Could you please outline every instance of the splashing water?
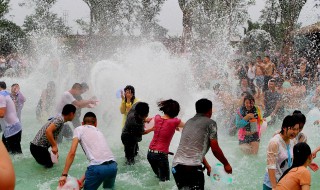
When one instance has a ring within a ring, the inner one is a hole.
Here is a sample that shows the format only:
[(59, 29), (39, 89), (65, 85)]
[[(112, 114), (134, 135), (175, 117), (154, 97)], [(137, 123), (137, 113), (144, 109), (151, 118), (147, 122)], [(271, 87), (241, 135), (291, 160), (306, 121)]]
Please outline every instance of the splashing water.
[[(83, 109), (82, 114), (90, 110), (96, 113), (98, 120), (98, 126), (104, 133), (118, 163), (118, 174), (116, 180), (115, 189), (129, 189), (134, 190), (149, 189), (177, 189), (172, 174), (170, 181), (159, 183), (152, 170), (146, 158), (148, 146), (152, 138), (152, 134), (146, 135), (140, 143), (140, 151), (135, 166), (126, 166), (122, 144), (120, 139), (121, 131), (121, 115), (119, 110), (120, 100), (116, 98), (117, 90), (129, 84), (135, 86), (137, 98), (150, 104), (150, 118), (158, 113), (156, 105), (157, 100), (172, 98), (180, 103), (181, 111), (178, 117), (185, 121), (195, 115), (195, 101), (203, 97), (212, 100), (215, 106), (221, 106), (212, 92), (208, 90), (201, 90), (195, 81), (193, 68), (187, 58), (172, 57), (161, 43), (153, 42), (134, 47), (119, 49), (117, 54), (112, 58), (95, 63), (92, 67), (91, 72), (87, 71), (78, 73), (77, 62), (59, 66), (56, 76), (46, 77), (42, 69), (36, 69), (28, 78), (22, 79), (4, 78), (8, 85), (19, 83), (23, 94), (28, 98), (22, 113), (23, 132), (22, 137), (22, 148), (24, 155), (12, 156), (16, 174), (16, 190), (33, 189), (45, 190), (57, 188), (59, 178), (63, 169), (67, 154), (71, 145), (71, 141), (64, 141), (59, 146), (59, 163), (51, 169), (46, 169), (36, 163), (29, 151), (29, 144), (43, 124), (37, 121), (35, 115), (35, 108), (41, 92), (48, 81), (55, 79), (58, 95), (65, 91), (70, 89), (72, 84), (81, 80), (88, 80), (91, 93), (97, 97), (100, 102), (96, 109)], [(261, 189), (266, 165), (266, 147), (275, 130), (279, 129), (281, 124), (277, 123), (274, 127), (270, 126), (261, 138), (259, 154), (255, 156), (247, 156), (242, 154), (238, 147), (238, 141), (236, 137), (226, 136), (223, 132), (224, 127), (221, 121), (217, 120), (219, 130), (218, 138), (220, 146), (233, 168), (233, 184), (218, 186), (212, 184), (209, 177), (205, 177), (206, 182), (205, 189), (235, 189), (252, 190)], [(88, 163), (82, 149), (78, 148), (76, 157), (69, 173), (72, 176), (79, 178), (84, 174)], [(307, 124), (304, 130), (308, 136), (308, 140), (312, 150), (319, 144), (320, 129)], [(171, 143), (170, 151), (175, 152), (179, 143), (180, 133), (176, 132)], [(320, 188), (319, 179), (319, 173), (312, 173), (312, 188), (316, 189)], [(206, 158), (212, 166), (218, 162), (209, 150)], [(173, 157), (169, 155), (169, 162), (171, 167)], [(314, 161), (319, 163), (319, 157)]]

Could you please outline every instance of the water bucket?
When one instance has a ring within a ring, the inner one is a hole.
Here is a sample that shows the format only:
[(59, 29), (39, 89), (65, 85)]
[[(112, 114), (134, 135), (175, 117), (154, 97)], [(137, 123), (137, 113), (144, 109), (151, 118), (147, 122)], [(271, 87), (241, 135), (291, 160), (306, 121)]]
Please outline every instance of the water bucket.
[(224, 167), (221, 163), (217, 163), (213, 168), (212, 166), (212, 172), (211, 170), (210, 178), (213, 183), (219, 183), (228, 184), (232, 184), (233, 180), (232, 175), (225, 172)]
[(58, 185), (57, 190), (79, 190), (80, 188), (80, 183), (77, 178), (70, 176), (68, 176), (66, 182), (63, 186), (59, 186)]

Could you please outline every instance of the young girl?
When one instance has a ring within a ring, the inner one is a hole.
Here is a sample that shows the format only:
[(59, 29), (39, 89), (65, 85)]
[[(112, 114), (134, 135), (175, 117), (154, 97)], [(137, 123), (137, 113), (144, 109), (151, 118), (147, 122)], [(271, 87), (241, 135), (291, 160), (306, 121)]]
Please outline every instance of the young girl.
[(122, 126), (123, 128), (128, 114), (133, 104), (134, 104), (140, 100), (135, 97), (135, 90), (133, 86), (129, 85), (127, 85), (124, 89), (124, 91), (121, 91), (121, 97), (122, 99), (120, 107), (120, 113), (123, 114)]
[(255, 101), (253, 96), (252, 95), (248, 95), (244, 97), (243, 104), (237, 111), (236, 116), (236, 126), (239, 131), (238, 134), (240, 149), (246, 154), (252, 154), (256, 155), (258, 153), (260, 137), (260, 127), (263, 121), (261, 114), (261, 112), (259, 108), (255, 106)]
[(181, 120), (175, 117), (179, 114), (180, 108), (179, 103), (174, 100), (171, 99), (158, 102), (158, 106), (160, 111), (164, 113), (162, 116), (158, 115), (154, 116), (154, 135), (152, 140), (150, 143), (147, 158), (154, 172), (160, 181), (170, 180), (169, 164), (168, 159), (169, 149), (170, 143), (174, 134), (176, 130), (179, 130), (179, 128), (183, 128), (184, 124)]
[(293, 149), (293, 153), (294, 157), (292, 166), (284, 172), (279, 181), (279, 182), (276, 187), (277, 190), (296, 189), (304, 190), (308, 190), (310, 189), (311, 181), (311, 176), (310, 171), (305, 167), (309, 166), (312, 161), (313, 157), (309, 145), (303, 142), (299, 142), (301, 143), (296, 144)]

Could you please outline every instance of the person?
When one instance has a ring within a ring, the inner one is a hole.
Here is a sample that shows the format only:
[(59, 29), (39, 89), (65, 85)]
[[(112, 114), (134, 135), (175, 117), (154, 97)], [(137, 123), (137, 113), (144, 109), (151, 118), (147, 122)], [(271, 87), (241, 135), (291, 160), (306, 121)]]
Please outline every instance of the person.
[(264, 79), (264, 88), (263, 92), (264, 91), (268, 90), (268, 81), (273, 78), (273, 76), (276, 70), (276, 68), (275, 64), (271, 62), (270, 57), (271, 56), (265, 56), (264, 59), (264, 65), (263, 67), (265, 71), (264, 74), (265, 74)]
[(121, 91), (121, 97), (122, 99), (120, 107), (120, 112), (123, 116), (122, 125), (123, 128), (126, 120), (126, 118), (133, 104), (137, 103), (139, 100), (139, 99), (135, 97), (135, 90), (133, 86), (129, 85), (127, 85), (124, 89), (124, 91)]
[(243, 104), (237, 111), (236, 116), (236, 126), (238, 130), (239, 145), (241, 150), (246, 154), (257, 154), (259, 149), (260, 135), (260, 131), (263, 121), (260, 109), (259, 107), (255, 106), (255, 101), (253, 96), (252, 95), (248, 95), (244, 97)]
[(255, 81), (257, 82), (255, 82), (258, 89), (262, 89), (264, 85), (264, 64), (261, 58), (261, 56), (257, 56), (256, 58), (255, 73)]
[(82, 126), (75, 128), (71, 147), (66, 159), (65, 165), (63, 170), (62, 175), (59, 180), (59, 185), (63, 186), (66, 182), (69, 170), (75, 158), (76, 153), (78, 144), (80, 144), (86, 156), (89, 161), (89, 165), (84, 176), (79, 180), (83, 184), (84, 181), (84, 190), (97, 190), (103, 182), (103, 189), (113, 189), (116, 177), (117, 171), (117, 164), (114, 156), (103, 134), (97, 127), (97, 120), (96, 115), (92, 112), (87, 112), (84, 116)]
[(297, 189), (306, 190), (310, 190), (311, 182), (311, 176), (310, 172), (307, 168), (307, 166), (309, 166), (313, 159), (313, 157), (311, 153), (311, 150), (308, 144), (303, 142), (300, 142), (294, 146), (293, 151), (293, 155), (294, 157), (292, 166), (284, 172), (279, 181), (279, 182), (276, 187), (277, 190), (288, 190), (288, 189), (292, 190)]
[(160, 111), (161, 111), (165, 114), (161, 116), (157, 114), (154, 118), (154, 135), (150, 143), (147, 158), (151, 166), (153, 171), (161, 182), (162, 181), (170, 180), (170, 172), (169, 167), (168, 154), (170, 154), (169, 149), (170, 143), (175, 132), (175, 131), (183, 128), (184, 124), (180, 119), (176, 118), (180, 110), (180, 106), (178, 102), (171, 99), (158, 102), (158, 106)]
[(293, 115), (296, 115), (299, 121), (299, 132), (296, 137), (296, 141), (299, 142), (303, 142), (307, 143), (307, 137), (302, 131), (306, 122), (306, 118), (304, 114), (302, 114), (302, 112), (298, 110), (295, 110), (293, 113)]
[[(74, 119), (72, 121), (73, 127), (75, 128), (81, 125), (80, 119), (81, 115), (81, 108), (77, 108), (76, 111)], [(79, 95), (75, 95), (74, 98), (78, 101), (79, 101), (83, 100), (82, 96), (80, 96), (89, 90), (89, 87), (87, 83), (83, 82), (81, 84), (81, 94)]]
[(292, 166), (293, 151), (293, 147), (295, 143), (294, 137), (295, 138), (299, 130), (299, 121), (296, 115), (289, 115), (284, 118), (281, 129), (280, 134), (277, 134), (269, 141), (267, 149), (267, 170), (264, 176), (263, 185), (263, 190), (270, 190), (276, 188), (277, 183), (285, 170)]
[(72, 104), (78, 108), (82, 108), (86, 107), (90, 108), (90, 104), (95, 104), (96, 102), (96, 100), (91, 100), (93, 99), (87, 100), (76, 100), (75, 97), (81, 95), (82, 91), (82, 87), (81, 84), (77, 83), (75, 83), (69, 91), (65, 91), (61, 97), (61, 98), (57, 105), (56, 109), (56, 113), (61, 113), (62, 109), (63, 109), (64, 105), (68, 104)]
[(4, 81), (0, 81), (0, 112), (1, 124), (3, 131), (2, 140), (9, 153), (14, 154), (18, 154), (22, 153), (21, 146), (20, 142), (21, 144), (22, 127), (16, 112), (15, 106), (13, 101), (10, 96), (10, 94), (6, 89), (6, 84)]
[[(57, 114), (61, 113), (63, 106), (67, 104), (72, 104), (78, 108), (82, 108), (86, 107), (90, 108), (92, 104), (96, 104), (96, 100), (83, 100), (85, 99), (80, 100), (76, 100), (75, 97), (81, 95), (82, 91), (82, 87), (81, 84), (77, 83), (75, 83), (69, 91), (65, 91), (62, 96), (60, 100), (57, 105), (56, 110), (56, 114)], [(58, 139), (59, 144), (61, 142), (63, 137), (68, 138), (66, 139), (72, 138), (72, 130), (69, 125), (66, 124), (67, 126), (63, 128), (63, 130)]]
[(47, 87), (42, 92), (36, 108), (36, 117), (39, 122), (43, 122), (47, 120), (53, 112), (53, 105), (55, 105), (56, 97), (56, 87), (54, 81), (51, 81), (47, 83)]
[(10, 96), (12, 99), (15, 105), (16, 110), (17, 114), (18, 117), (20, 122), (21, 122), (21, 112), (24, 105), (24, 103), (26, 100), (26, 99), (22, 93), (20, 92), (20, 88), (19, 84), (15, 83), (16, 84), (12, 84), (11, 88), (11, 92)]
[(147, 103), (143, 102), (137, 102), (137, 103), (133, 105), (128, 114), (127, 117), (125, 124), (122, 131), (121, 138), (124, 148), (125, 156), (127, 165), (132, 165), (136, 162), (135, 161), (134, 159), (137, 154), (139, 149), (138, 144), (142, 139), (142, 135), (147, 134), (152, 131), (153, 131), (153, 126), (149, 129), (144, 130), (144, 122), (149, 122), (150, 120), (151, 119), (147, 119), (149, 111), (149, 107)]
[(243, 92), (247, 92), (251, 94), (253, 94), (253, 90), (251, 88), (250, 90), (249, 83), (249, 79), (246, 77), (244, 77), (240, 79), (240, 86), (238, 86), (236, 92), (237, 90), (237, 95), (239, 95), (243, 93)]
[(10, 157), (3, 143), (0, 140), (0, 189), (10, 190), (14, 190), (15, 184), (15, 174), (13, 165)]
[(204, 176), (202, 168), (202, 163), (207, 170), (207, 174), (210, 175), (211, 171), (211, 168), (206, 159), (205, 156), (210, 146), (214, 156), (224, 165), (224, 168), (227, 173), (232, 173), (232, 168), (223, 153), (219, 146), (217, 136), (217, 126), (216, 122), (211, 119), (212, 113), (212, 102), (207, 99), (199, 99), (195, 105), (197, 114), (186, 122), (183, 130), (178, 148), (173, 160), (172, 167), (172, 172), (178, 189), (182, 189), (186, 188), (191, 189), (204, 189)]
[(281, 117), (281, 113), (279, 112), (281, 107), (281, 94), (276, 91), (276, 80), (274, 79), (270, 79), (268, 82), (268, 90), (265, 91), (263, 96), (264, 101), (265, 109), (263, 116), (265, 118), (271, 116), (272, 120), (267, 123), (270, 124), (274, 124), (276, 118), (275, 116)]
[(59, 114), (49, 120), (37, 133), (34, 139), (31, 141), (30, 146), (30, 151), (32, 155), (39, 164), (45, 166), (46, 168), (50, 168), (53, 167), (53, 163), (51, 159), (51, 154), (48, 149), (51, 147), (51, 149), (52, 153), (58, 157), (58, 150), (57, 139), (62, 130), (63, 126), (65, 128), (64, 123), (70, 121), (74, 118), (74, 113), (75, 115), (76, 108), (74, 105), (70, 104), (66, 104), (63, 108), (62, 113)]

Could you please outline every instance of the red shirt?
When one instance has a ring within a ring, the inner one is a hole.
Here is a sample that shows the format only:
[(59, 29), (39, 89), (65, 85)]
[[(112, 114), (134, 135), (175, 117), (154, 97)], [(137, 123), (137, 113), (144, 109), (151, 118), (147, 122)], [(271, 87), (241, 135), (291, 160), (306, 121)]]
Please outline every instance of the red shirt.
[(168, 153), (169, 151), (169, 146), (176, 129), (180, 123), (182, 121), (181, 120), (177, 118), (167, 119), (162, 119), (160, 115), (156, 115), (154, 118), (154, 135), (152, 141), (150, 142), (149, 149), (154, 150), (160, 151), (161, 152)]

